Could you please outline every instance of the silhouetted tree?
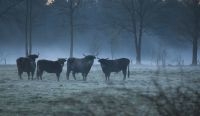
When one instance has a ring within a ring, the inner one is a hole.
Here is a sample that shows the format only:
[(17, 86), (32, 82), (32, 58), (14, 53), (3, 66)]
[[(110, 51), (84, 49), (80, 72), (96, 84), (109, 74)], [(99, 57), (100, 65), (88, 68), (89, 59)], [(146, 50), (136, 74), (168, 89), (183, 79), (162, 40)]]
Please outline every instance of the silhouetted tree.
[(200, 0), (183, 0), (180, 2), (182, 5), (183, 11), (180, 23), (178, 31), (182, 32), (180, 34), (184, 35), (185, 37), (183, 38), (189, 38), (191, 40), (192, 46), (192, 65), (197, 65), (197, 61), (198, 45), (198, 41), (200, 37)]
[[(136, 64), (141, 64), (141, 53), (142, 41), (144, 34), (144, 33), (151, 25), (149, 24), (153, 21), (155, 21), (155, 14), (156, 14), (159, 7), (160, 7), (160, 3), (162, 3), (162, 0), (114, 0), (110, 2), (112, 2), (110, 7), (106, 6), (108, 8), (114, 8), (110, 11), (112, 11), (109, 16), (111, 21), (110, 24), (116, 25), (120, 28), (126, 33), (129, 33), (133, 39), (134, 40), (136, 56)], [(104, 1), (105, 3), (106, 5), (106, 1)]]

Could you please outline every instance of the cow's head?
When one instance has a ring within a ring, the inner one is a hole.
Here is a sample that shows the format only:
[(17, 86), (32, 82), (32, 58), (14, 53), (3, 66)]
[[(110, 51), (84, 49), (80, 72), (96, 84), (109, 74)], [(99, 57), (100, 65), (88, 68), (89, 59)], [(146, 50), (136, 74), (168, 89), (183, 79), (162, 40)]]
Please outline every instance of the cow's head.
[(38, 59), (39, 55), (33, 54), (29, 55), (28, 57), (34, 61), (36, 60), (37, 57)]
[(98, 62), (100, 63), (104, 63), (104, 60), (106, 59), (99, 59)]
[(64, 58), (60, 58), (57, 60), (62, 67), (64, 66), (64, 64), (67, 60)]
[(102, 58), (97, 61), (102, 64), (106, 64), (108, 59), (109, 58)]

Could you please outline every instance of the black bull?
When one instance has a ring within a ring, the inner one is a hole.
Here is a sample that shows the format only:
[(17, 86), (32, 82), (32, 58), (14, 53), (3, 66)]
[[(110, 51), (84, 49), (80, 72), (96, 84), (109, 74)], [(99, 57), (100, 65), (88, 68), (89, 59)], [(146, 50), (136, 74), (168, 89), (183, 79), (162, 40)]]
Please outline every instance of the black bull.
[(69, 77), (71, 70), (73, 75), (73, 76), (76, 81), (76, 79), (75, 74), (78, 73), (82, 73), (83, 79), (84, 80), (86, 80), (86, 78), (93, 64), (94, 60), (96, 57), (91, 55), (87, 55), (89, 56), (85, 56), (84, 58), (69, 58), (67, 62), (67, 71), (66, 76), (69, 81)]
[(66, 61), (66, 59), (58, 59), (57, 61), (43, 60), (38, 60), (37, 65), (37, 79), (39, 79), (39, 76), (42, 81), (42, 76), (44, 71), (48, 73), (56, 73), (57, 79), (59, 82), (60, 73), (62, 72), (64, 64)]
[(35, 61), (37, 57), (38, 58), (39, 55), (30, 55), (27, 57), (21, 57), (16, 60), (18, 72), (18, 74), (21, 80), (23, 78), (21, 77), (23, 72), (26, 72), (28, 75), (28, 79), (30, 79), (30, 74), (31, 72), (32, 80), (33, 80), (34, 73), (35, 71), (36, 65)]
[(114, 60), (102, 59), (97, 60), (100, 62), (102, 70), (104, 73), (107, 81), (108, 79), (109, 81), (110, 73), (113, 72), (118, 72), (122, 71), (124, 76), (123, 80), (127, 79), (126, 78), (127, 70), (128, 67), (128, 78), (130, 74), (129, 69), (130, 60), (126, 58), (121, 58), (119, 59)]

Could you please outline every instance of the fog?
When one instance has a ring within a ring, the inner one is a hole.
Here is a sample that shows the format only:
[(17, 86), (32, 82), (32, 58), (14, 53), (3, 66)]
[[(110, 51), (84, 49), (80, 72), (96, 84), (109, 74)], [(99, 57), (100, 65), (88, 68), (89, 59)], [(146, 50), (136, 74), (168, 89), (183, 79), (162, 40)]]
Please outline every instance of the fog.
[[(70, 42), (68, 18), (67, 10), (63, 7), (62, 3), (67, 1), (56, 1), (52, 5), (48, 6), (45, 5), (45, 1), (36, 0), (36, 1), (32, 3), (32, 53), (39, 53), (40, 55), (39, 59), (48, 59), (55, 60), (62, 57), (67, 58), (69, 57)], [(111, 53), (111, 36), (110, 32), (116, 32), (115, 27), (102, 26), (109, 22), (104, 21), (113, 20), (107, 17), (105, 6), (107, 5), (103, 5), (104, 0), (103, 0), (94, 5), (87, 5), (81, 9), (78, 13), (80, 17), (77, 16), (76, 23), (82, 25), (78, 27), (75, 27), (74, 38), (74, 57), (83, 57), (83, 54), (91, 54), (91, 48), (94, 44), (94, 40), (100, 47), (98, 57), (103, 58), (112, 58)], [(154, 29), (147, 29), (143, 35), (142, 44), (142, 64), (151, 64), (155, 62), (152, 57), (156, 57), (156, 54), (152, 54), (153, 51), (155, 53), (162, 49), (166, 50), (167, 54), (167, 64), (176, 64), (177, 57), (181, 56), (184, 60), (184, 64), (191, 64), (192, 56), (192, 44), (186, 40), (176, 38), (182, 38), (170, 29), (167, 29), (169, 25), (165, 24), (165, 26)], [(0, 21), (0, 52), (1, 56), (6, 56), (7, 64), (15, 64), (15, 62), (18, 57), (25, 56), (25, 2), (21, 2), (21, 3), (14, 7), (9, 9), (5, 14), (1, 14)], [(114, 37), (113, 54), (113, 59), (117, 58), (126, 57), (132, 60), (133, 63), (135, 63), (135, 56), (136, 56), (134, 40), (132, 36), (128, 33), (122, 31), (120, 34)], [(12, 2), (2, 0), (0, 11), (0, 13), (4, 12), (6, 8), (13, 4)], [(162, 16), (160, 19), (156, 19), (158, 23), (163, 20)], [(170, 21), (177, 20), (174, 18), (168, 17)], [(116, 13), (116, 10), (112, 10), (108, 12)], [(18, 3), (18, 0), (13, 3)], [(1, 64), (5, 63), (2, 60)], [(80, 13), (81, 10), (84, 11)], [(171, 11), (169, 9), (168, 13)]]

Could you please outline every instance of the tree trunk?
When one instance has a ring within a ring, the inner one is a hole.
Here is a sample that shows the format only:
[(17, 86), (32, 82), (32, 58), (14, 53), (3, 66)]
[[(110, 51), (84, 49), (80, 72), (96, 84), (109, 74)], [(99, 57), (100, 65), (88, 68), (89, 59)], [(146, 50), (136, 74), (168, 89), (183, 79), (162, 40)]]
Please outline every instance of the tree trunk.
[(29, 55), (32, 54), (32, 0), (28, 0), (29, 2)]
[(199, 27), (200, 22), (199, 19), (200, 21), (200, 16), (198, 11), (199, 3), (198, 1), (194, 1), (197, 3), (195, 3), (194, 12), (195, 19), (194, 20), (194, 24), (195, 28), (194, 26), (195, 31), (194, 29), (193, 42), (192, 40), (193, 43), (192, 44), (193, 48), (192, 53), (192, 65), (195, 65), (196, 67), (197, 63), (197, 59), (198, 55), (197, 57), (198, 51), (198, 44), (199, 32), (200, 28)]
[(69, 10), (70, 14), (69, 13), (70, 17), (70, 57), (71, 57), (75, 56), (73, 55), (74, 51), (74, 17), (73, 16), (74, 14), (73, 1), (71, 0), (69, 2), (69, 8), (70, 12)]
[(113, 47), (111, 44), (111, 58), (113, 61), (114, 57), (114, 52), (112, 47)]
[(141, 17), (140, 23), (139, 32), (138, 33), (139, 33), (137, 37), (137, 33), (135, 35), (136, 39), (135, 43), (136, 41), (136, 64), (139, 64), (140, 66), (141, 62), (141, 48), (142, 42), (143, 28), (143, 20)]
[(26, 2), (26, 17), (25, 30), (25, 36), (26, 34), (25, 41), (25, 56), (27, 57), (29, 53), (28, 52), (28, 0)]
[(137, 45), (139, 46), (136, 48), (136, 64), (139, 64), (140, 66), (141, 62), (141, 45)]
[(74, 35), (73, 24), (73, 14), (71, 12), (70, 19), (70, 57), (73, 57), (73, 49), (74, 45), (73, 47), (74, 43), (73, 45), (74, 41), (74, 37), (73, 33)]
[(193, 44), (192, 57), (192, 65), (195, 65), (196, 67), (197, 63), (197, 58), (198, 44), (198, 38), (196, 36), (193, 40)]
[(32, 23), (31, 19), (32, 11), (32, 0), (27, 0), (26, 3), (26, 31), (25, 29), (26, 34), (25, 47), (25, 55), (27, 56), (31, 54), (32, 52)]

